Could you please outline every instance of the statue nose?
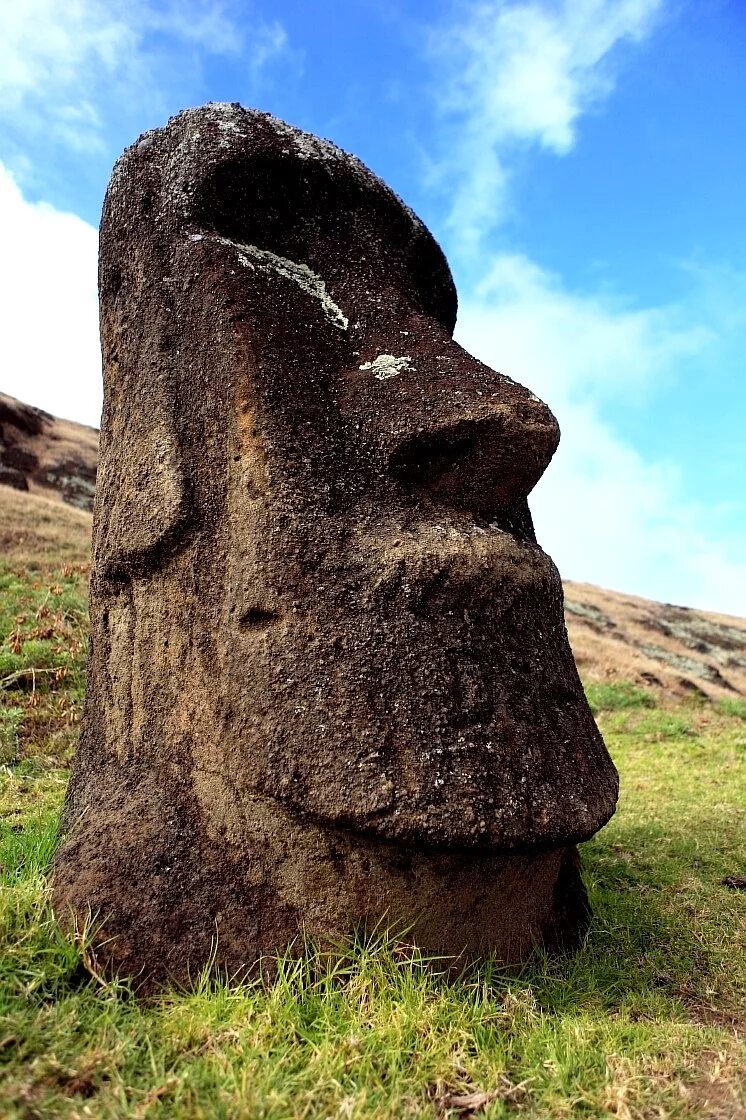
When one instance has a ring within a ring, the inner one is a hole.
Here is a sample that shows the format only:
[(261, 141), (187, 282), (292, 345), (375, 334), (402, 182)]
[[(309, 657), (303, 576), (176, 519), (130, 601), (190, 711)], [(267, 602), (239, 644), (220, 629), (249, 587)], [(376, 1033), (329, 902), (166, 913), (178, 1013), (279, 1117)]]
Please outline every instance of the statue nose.
[(485, 518), (525, 501), (547, 467), (559, 443), (559, 425), (548, 407), (526, 388), (478, 361), (451, 340), (442, 339), (412, 355), (406, 370), (379, 385), (377, 419), (390, 474), (405, 488), (437, 503), (459, 507)]
[(471, 417), (452, 417), (431, 428), (416, 432), (404, 438), (392, 452), (389, 459), (389, 471), (408, 489), (441, 504), (456, 506), (488, 519), (499, 511), (513, 507), (525, 499), (545, 471), (559, 443), (559, 428), (551, 412), (541, 401), (521, 399), (521, 387), (517, 385), (516, 400), (493, 405), (490, 412), (480, 407), (478, 415)]

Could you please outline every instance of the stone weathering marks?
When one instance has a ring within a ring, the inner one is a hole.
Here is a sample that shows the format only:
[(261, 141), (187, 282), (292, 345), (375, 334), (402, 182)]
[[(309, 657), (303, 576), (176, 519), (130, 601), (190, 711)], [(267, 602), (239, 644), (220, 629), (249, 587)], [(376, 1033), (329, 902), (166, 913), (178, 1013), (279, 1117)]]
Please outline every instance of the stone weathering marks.
[(102, 955), (147, 987), (200, 969), (217, 939), (217, 962), (234, 971), (286, 947), (302, 929), (318, 937), (338, 936), (363, 923), (406, 923), (427, 951), (521, 959), (535, 942), (570, 945), (584, 928), (588, 912), (574, 848), (607, 821), (615, 807), (618, 780), (583, 695), (565, 632), (559, 574), (535, 540), (526, 498), (552, 457), (560, 434), (550, 410), (526, 389), (467, 355), (452, 339), (457, 299), (446, 260), (428, 231), (392, 192), (356, 159), (269, 116), (233, 105), (209, 105), (182, 113), (123, 153), (111, 179), (101, 225), (100, 284), (105, 393), (94, 529), (88, 700), (54, 875), (58, 909), (98, 915)]

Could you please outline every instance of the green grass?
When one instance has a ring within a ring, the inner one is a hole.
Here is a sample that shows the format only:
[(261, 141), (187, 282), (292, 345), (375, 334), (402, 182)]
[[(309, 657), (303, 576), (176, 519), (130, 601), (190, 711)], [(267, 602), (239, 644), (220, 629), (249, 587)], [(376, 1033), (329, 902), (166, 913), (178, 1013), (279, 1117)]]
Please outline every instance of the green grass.
[(591, 682), (585, 685), (586, 696), (594, 715), (604, 712), (649, 707), (654, 707), (656, 702), (652, 693), (629, 682), (623, 681), (614, 681), (610, 682)]
[[(746, 1028), (746, 896), (723, 885), (724, 877), (746, 873), (744, 844), (746, 728), (741, 711), (728, 705), (676, 705), (625, 684), (588, 688), (623, 780), (620, 808), (612, 823), (583, 850), (595, 917), (586, 945), (573, 959), (536, 958), (519, 973), (503, 971), (489, 963), (449, 982), (400, 938), (384, 934), (325, 954), (308, 945), (298, 959), (283, 959), (275, 982), (239, 984), (203, 975), (190, 992), (171, 992), (147, 1003), (134, 999), (124, 983), (101, 983), (92, 976), (84, 933), (76, 944), (61, 934), (50, 910), (47, 877), (82, 696), (84, 579), (80, 571), (32, 573), (3, 571), (0, 640), (5, 676), (21, 673), (0, 691), (5, 762), (0, 768), (0, 1115), (13, 1120), (40, 1118), (364, 1118), (436, 1117), (641, 1118), (745, 1117), (743, 1035)], [(50, 636), (29, 636), (51, 617)]]
[(722, 699), (718, 702), (718, 707), (724, 714), (733, 716), (746, 721), (746, 699), (726, 697)]
[(85, 685), (85, 653), (87, 641), (87, 612), (84, 570), (80, 565), (48, 570), (11, 566), (0, 561), (0, 764), (30, 761), (33, 769), (54, 759), (57, 763), (69, 761), (75, 738), (75, 728), (81, 714)]

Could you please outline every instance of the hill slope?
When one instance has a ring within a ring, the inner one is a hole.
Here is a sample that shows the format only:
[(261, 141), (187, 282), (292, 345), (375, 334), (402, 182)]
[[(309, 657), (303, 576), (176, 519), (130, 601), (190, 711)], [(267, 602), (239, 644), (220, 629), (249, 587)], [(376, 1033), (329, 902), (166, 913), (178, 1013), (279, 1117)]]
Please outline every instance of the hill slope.
[[(653, 601), (565, 580), (566, 620), (570, 639), (582, 677), (586, 682), (625, 681), (680, 694), (701, 694), (717, 698), (746, 695), (746, 620)], [(53, 563), (86, 563), (88, 559), (91, 508), (97, 461), (98, 431), (58, 419), (0, 393), (0, 553), (22, 562), (43, 556)]]
[(40, 409), (24, 404), (0, 392), (0, 483), (23, 492), (37, 493), (88, 510), (92, 509), (98, 454), (98, 430), (80, 424), (56, 418)]
[(565, 581), (565, 613), (568, 632), (580, 673), (585, 681), (630, 680), (646, 687), (660, 688), (681, 694), (702, 694), (717, 698), (746, 695), (746, 619), (657, 602), (580, 583)]

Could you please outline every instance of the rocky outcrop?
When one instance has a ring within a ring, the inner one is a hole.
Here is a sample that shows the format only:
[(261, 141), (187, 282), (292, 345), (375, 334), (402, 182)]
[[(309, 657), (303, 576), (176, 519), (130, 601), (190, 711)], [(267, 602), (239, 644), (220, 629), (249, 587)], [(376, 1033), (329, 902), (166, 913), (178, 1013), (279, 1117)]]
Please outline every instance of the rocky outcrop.
[(28, 405), (0, 392), (0, 484), (59, 498), (67, 503), (86, 510), (92, 510), (98, 455), (98, 431), (70, 421), (61, 420), (42, 410)]
[(59, 913), (98, 914), (102, 953), (147, 985), (201, 968), (217, 938), (216, 961), (234, 971), (286, 947), (303, 930), (325, 939), (366, 923), (406, 923), (426, 950), (461, 957), (493, 952), (505, 960), (522, 959), (536, 942), (571, 946), (584, 930), (588, 912), (574, 845), (592, 836), (614, 811), (618, 779), (585, 700), (566, 636), (560, 575), (536, 541), (526, 498), (558, 446), (553, 414), (530, 391), (472, 358), (452, 340), (457, 300), (448, 266), (431, 234), (391, 191), (355, 158), (270, 116), (235, 106), (211, 105), (181, 114), (128, 149), (115, 168), (101, 220), (100, 287), (105, 394), (94, 526), (88, 699), (55, 872)]
[(746, 620), (643, 599), (606, 590), (590, 585), (565, 582), (565, 608), (571, 645), (584, 678), (589, 681), (633, 681), (645, 687), (681, 694), (697, 694), (715, 699), (746, 694)]

